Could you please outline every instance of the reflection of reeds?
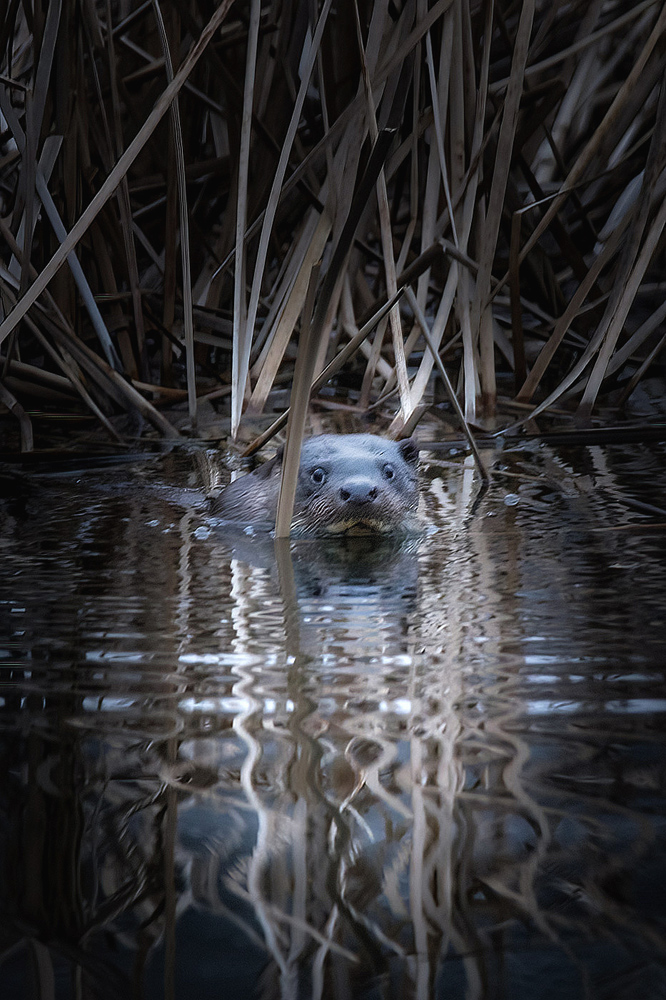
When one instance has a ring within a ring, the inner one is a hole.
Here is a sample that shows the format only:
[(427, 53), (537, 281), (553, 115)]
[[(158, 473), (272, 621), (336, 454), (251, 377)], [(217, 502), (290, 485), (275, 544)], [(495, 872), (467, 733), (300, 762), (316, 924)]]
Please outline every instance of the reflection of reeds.
[[(127, 577), (112, 572), (96, 585), (83, 632), (76, 614), (65, 644), (81, 657), (74, 664), (46, 656), (43, 623), (27, 584), (24, 602), (34, 621), (4, 689), (2, 748), (13, 747), (19, 731), (30, 731), (23, 771), (7, 766), (5, 895), (12, 903), (3, 941), (5, 962), (30, 940), (47, 1000), (51, 964), (67, 961), (82, 981), (129, 992), (118, 973), (100, 966), (101, 940), (113, 940), (131, 968), (138, 996), (152, 956), (164, 953), (167, 996), (175, 964), (188, 961), (187, 944), (178, 939), (179, 917), (192, 906), (241, 928), (249, 948), (269, 963), (261, 983), (266, 995), (329, 997), (352, 996), (371, 980), (381, 997), (430, 997), (452, 977), (467, 997), (510, 996), (508, 965), (528, 942), (551, 951), (587, 975), (584, 947), (615, 939), (660, 961), (665, 953), (659, 925), (631, 901), (631, 880), (650, 859), (656, 832), (643, 797), (662, 777), (619, 749), (649, 738), (640, 716), (603, 716), (604, 699), (622, 697), (596, 669), (570, 683), (565, 655), (561, 675), (538, 688), (556, 707), (540, 716), (527, 714), (535, 693), (525, 678), (526, 604), (518, 608), (522, 589), (542, 588), (528, 608), (547, 627), (571, 611), (571, 581), (583, 578), (587, 560), (599, 559), (602, 579), (623, 551), (621, 543), (581, 546), (559, 531), (530, 538), (525, 511), (541, 510), (544, 521), (601, 527), (595, 504), (619, 488), (610, 453), (585, 453), (595, 480), (567, 479), (557, 458), (542, 447), (535, 458), (507, 453), (502, 474), (521, 492), (519, 506), (500, 505), (495, 486), (476, 509), (474, 470), (469, 457), (459, 476), (431, 492), (446, 502), (446, 532), (403, 546), (297, 544), (264, 548), (239, 550), (231, 567), (225, 540), (198, 537), (189, 511), (145, 548), (145, 501), (130, 493), (118, 540), (117, 567), (144, 571), (144, 602), (127, 602)], [(99, 504), (81, 526), (62, 521), (67, 545), (83, 530), (93, 550), (110, 533), (105, 504)], [(589, 602), (589, 620), (604, 620), (598, 595), (588, 585), (578, 604)], [(119, 607), (126, 638), (106, 647), (100, 637), (117, 624)], [(595, 639), (576, 637), (575, 654), (596, 656)], [(185, 825), (189, 809), (207, 818), (195, 838)], [(146, 614), (157, 621), (152, 647), (135, 648), (146, 636)], [(79, 579), (73, 575), (52, 597), (58, 608)], [(556, 713), (562, 699), (577, 700), (576, 716)], [(620, 507), (605, 507), (606, 525), (615, 526)], [(660, 556), (645, 552), (641, 572)], [(435, 459), (425, 476), (439, 472)]]

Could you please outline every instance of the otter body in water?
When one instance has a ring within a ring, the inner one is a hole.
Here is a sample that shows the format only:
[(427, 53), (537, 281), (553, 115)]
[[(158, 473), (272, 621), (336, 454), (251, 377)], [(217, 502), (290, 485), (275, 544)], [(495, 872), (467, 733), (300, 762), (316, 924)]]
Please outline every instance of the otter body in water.
[[(412, 529), (417, 525), (418, 491), (418, 450), (412, 439), (394, 442), (369, 434), (335, 435), (326, 434), (308, 439), (303, 443), (291, 529), (298, 533), (332, 535), (344, 534), (387, 533)], [(212, 510), (215, 515), (234, 523), (274, 525), (279, 492), (282, 455), (281, 449), (274, 458), (255, 471), (235, 480), (213, 501)]]

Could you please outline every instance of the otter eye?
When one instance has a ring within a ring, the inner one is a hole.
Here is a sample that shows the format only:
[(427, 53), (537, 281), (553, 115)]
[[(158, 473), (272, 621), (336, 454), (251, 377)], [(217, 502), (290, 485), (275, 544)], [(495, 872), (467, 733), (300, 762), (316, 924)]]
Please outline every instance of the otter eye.
[(310, 478), (315, 484), (320, 485), (324, 483), (326, 479), (326, 474), (323, 468), (314, 468), (310, 474)]
[(386, 463), (383, 468), (383, 473), (386, 479), (390, 480), (394, 478), (395, 474), (395, 471), (393, 467), (390, 463)]

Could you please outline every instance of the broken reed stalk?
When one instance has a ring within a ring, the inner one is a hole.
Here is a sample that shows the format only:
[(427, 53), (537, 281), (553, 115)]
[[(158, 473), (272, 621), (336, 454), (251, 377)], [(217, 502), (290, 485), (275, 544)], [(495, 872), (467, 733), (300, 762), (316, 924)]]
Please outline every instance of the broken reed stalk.
[(299, 348), (292, 386), (286, 439), (285, 443), (275, 528), (275, 539), (289, 537), (300, 463), (300, 453), (305, 430), (311, 388), (319, 347), (319, 342), (317, 334), (321, 335), (322, 330), (317, 331), (312, 323), (315, 296), (321, 261), (312, 266), (303, 311)]
[[(390, 300), (383, 297), (381, 303), (375, 303), (377, 310), (364, 324), (357, 333), (333, 359), (311, 384), (310, 394), (315, 393), (334, 376), (357, 351), (373, 330), (399, 301), (404, 292), (405, 287), (431, 266), (433, 261), (442, 256), (442, 246), (435, 244), (417, 258), (399, 279), (396, 293)], [(289, 408), (242, 451), (244, 457), (251, 457), (284, 427), (288, 419)]]
[(442, 361), (430, 334), (430, 330), (426, 319), (412, 290), (407, 286), (406, 295), (421, 329), (422, 334), (431, 353), (436, 366), (444, 384), (449, 399), (457, 415), (472, 452), (474, 460), (482, 480), (486, 484), (490, 482), (488, 473), (482, 460), (472, 433), (468, 424)]
[(0, 401), (15, 415), (19, 422), (21, 439), (21, 452), (32, 452), (34, 444), (32, 425), (30, 418), (16, 398), (3, 384), (0, 379)]

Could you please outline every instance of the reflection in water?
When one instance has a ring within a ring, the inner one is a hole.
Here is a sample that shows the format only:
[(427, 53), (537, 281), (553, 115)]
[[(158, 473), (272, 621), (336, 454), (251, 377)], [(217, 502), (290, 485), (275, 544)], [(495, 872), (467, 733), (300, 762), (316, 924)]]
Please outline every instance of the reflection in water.
[(227, 538), (207, 519), (185, 457), (74, 481), (45, 478), (25, 505), (4, 503), (0, 605), (1, 900), (1, 997), (394, 998), (654, 998), (666, 996), (664, 766), (664, 521), (639, 505), (661, 506), (665, 476), (662, 450), (586, 449), (568, 459), (545, 449), (502, 454), (502, 474), (477, 504), (471, 468), (433, 460), (426, 471), (428, 507), (438, 531), (399, 543), (362, 539), (275, 545), (268, 537)]

